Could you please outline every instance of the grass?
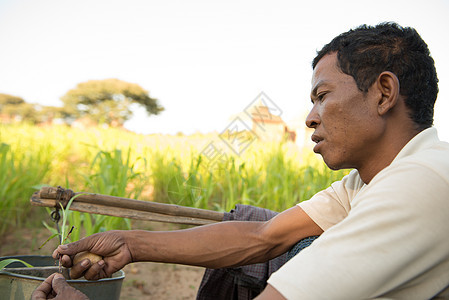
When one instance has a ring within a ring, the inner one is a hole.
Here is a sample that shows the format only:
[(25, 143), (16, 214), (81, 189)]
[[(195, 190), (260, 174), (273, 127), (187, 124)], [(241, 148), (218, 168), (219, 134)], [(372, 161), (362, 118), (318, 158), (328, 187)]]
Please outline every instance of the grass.
[[(202, 152), (208, 143), (217, 138), (212, 135), (204, 136), (188, 136), (141, 135), (117, 129), (94, 128), (84, 131), (63, 126), (41, 127), (24, 124), (0, 126), (0, 234), (12, 226), (26, 226), (27, 220), (31, 220), (29, 199), (34, 191), (33, 187), (43, 184), (68, 187), (75, 191), (83, 191), (144, 200), (177, 204), (200, 208), (228, 211), (238, 203), (260, 206), (277, 211), (281, 211), (309, 198), (349, 172), (347, 171), (331, 172), (314, 153), (288, 143), (269, 143), (255, 142), (239, 156), (228, 151), (226, 158), (212, 166)], [(130, 228), (131, 221), (117, 218), (74, 212), (68, 215), (68, 223), (80, 228), (72, 233), (72, 240), (79, 238), (80, 234), (88, 234), (109, 229)]]

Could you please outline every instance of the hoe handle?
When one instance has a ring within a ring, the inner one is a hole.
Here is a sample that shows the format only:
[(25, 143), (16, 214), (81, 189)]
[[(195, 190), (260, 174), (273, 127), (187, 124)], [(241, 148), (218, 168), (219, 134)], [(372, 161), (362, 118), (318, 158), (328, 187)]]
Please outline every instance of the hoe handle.
[(219, 212), (176, 205), (137, 200), (119, 197), (98, 194), (86, 193), (75, 193), (70, 190), (57, 187), (44, 187), (39, 191), (34, 193), (30, 200), (32, 205), (48, 207), (59, 207), (59, 204), (66, 206), (68, 202), (73, 196), (77, 196), (73, 201), (70, 207), (71, 210), (99, 214), (121, 217), (145, 220), (193, 225), (201, 225), (218, 222), (222, 221), (224, 213)]

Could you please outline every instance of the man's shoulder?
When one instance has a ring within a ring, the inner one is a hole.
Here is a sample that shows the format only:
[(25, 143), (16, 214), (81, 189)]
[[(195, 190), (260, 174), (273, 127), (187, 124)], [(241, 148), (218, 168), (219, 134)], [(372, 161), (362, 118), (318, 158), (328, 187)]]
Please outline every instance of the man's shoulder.
[(449, 160), (447, 155), (445, 160), (443, 154), (439, 151), (428, 149), (419, 154), (407, 157), (397, 161), (377, 174), (373, 179), (357, 196), (351, 203), (351, 209), (360, 208), (375, 207), (375, 211), (381, 212), (384, 207), (404, 215), (415, 216), (417, 211), (427, 218), (438, 215), (443, 211), (447, 219), (449, 205), (447, 198), (449, 191)]
[(413, 173), (417, 173), (422, 172), (423, 168), (428, 169), (442, 176), (447, 180), (449, 180), (449, 143), (440, 141), (431, 146), (394, 162), (392, 165), (393, 168), (399, 166), (409, 166), (408, 171)]
[(444, 165), (449, 164), (449, 143), (445, 142), (439, 140), (437, 129), (433, 127), (431, 127), (422, 131), (412, 138), (402, 149), (395, 158), (390, 166), (395, 166), (406, 163), (412, 163), (414, 162), (422, 164), (428, 163), (429, 165), (442, 163)]
[(449, 144), (444, 142), (438, 142), (431, 146), (396, 160), (389, 166), (376, 175), (367, 187), (366, 192), (371, 193), (375, 193), (378, 197), (381, 193), (385, 199), (394, 197), (398, 203), (403, 199), (405, 203), (411, 204), (415, 200), (419, 202), (423, 199), (427, 199), (432, 198), (434, 202), (439, 202), (446, 207), (448, 203), (446, 198), (449, 193)]

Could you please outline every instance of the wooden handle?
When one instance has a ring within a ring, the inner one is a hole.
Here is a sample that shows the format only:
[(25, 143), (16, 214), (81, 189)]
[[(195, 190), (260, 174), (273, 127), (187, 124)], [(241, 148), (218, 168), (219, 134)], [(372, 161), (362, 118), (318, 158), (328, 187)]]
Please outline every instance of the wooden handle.
[[(214, 211), (161, 203), (151, 202), (111, 196), (96, 194), (74, 193), (69, 190), (72, 194), (77, 196), (72, 203), (70, 207), (71, 210), (136, 219), (192, 225), (201, 225), (223, 221), (223, 213)], [(46, 187), (34, 193), (30, 200), (32, 205), (51, 207), (58, 207), (59, 198), (65, 197), (61, 193), (60, 188)]]

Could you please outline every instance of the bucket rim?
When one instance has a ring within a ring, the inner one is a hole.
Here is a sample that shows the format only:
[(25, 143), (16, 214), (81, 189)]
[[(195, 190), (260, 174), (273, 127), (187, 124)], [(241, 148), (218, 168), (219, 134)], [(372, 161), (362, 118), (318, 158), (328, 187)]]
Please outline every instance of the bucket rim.
[[(65, 280), (69, 283), (85, 283), (83, 284), (90, 283), (95, 284), (99, 282), (116, 281), (125, 279), (125, 274), (123, 270), (119, 270), (112, 275), (115, 277), (105, 278), (97, 280), (75, 279)], [(0, 275), (7, 275), (15, 277), (20, 278), (39, 281), (43, 281), (47, 278), (43, 277), (40, 277), (21, 274), (14, 273), (9, 271), (15, 268), (6, 268), (0, 271)], [(31, 258), (48, 258), (52, 256), (38, 255), (15, 255), (13, 256), (4, 256), (0, 257), (0, 261), (4, 259), (9, 259), (14, 258), (12, 259)], [(43, 268), (43, 265), (38, 267), (32, 267), (35, 268)]]

